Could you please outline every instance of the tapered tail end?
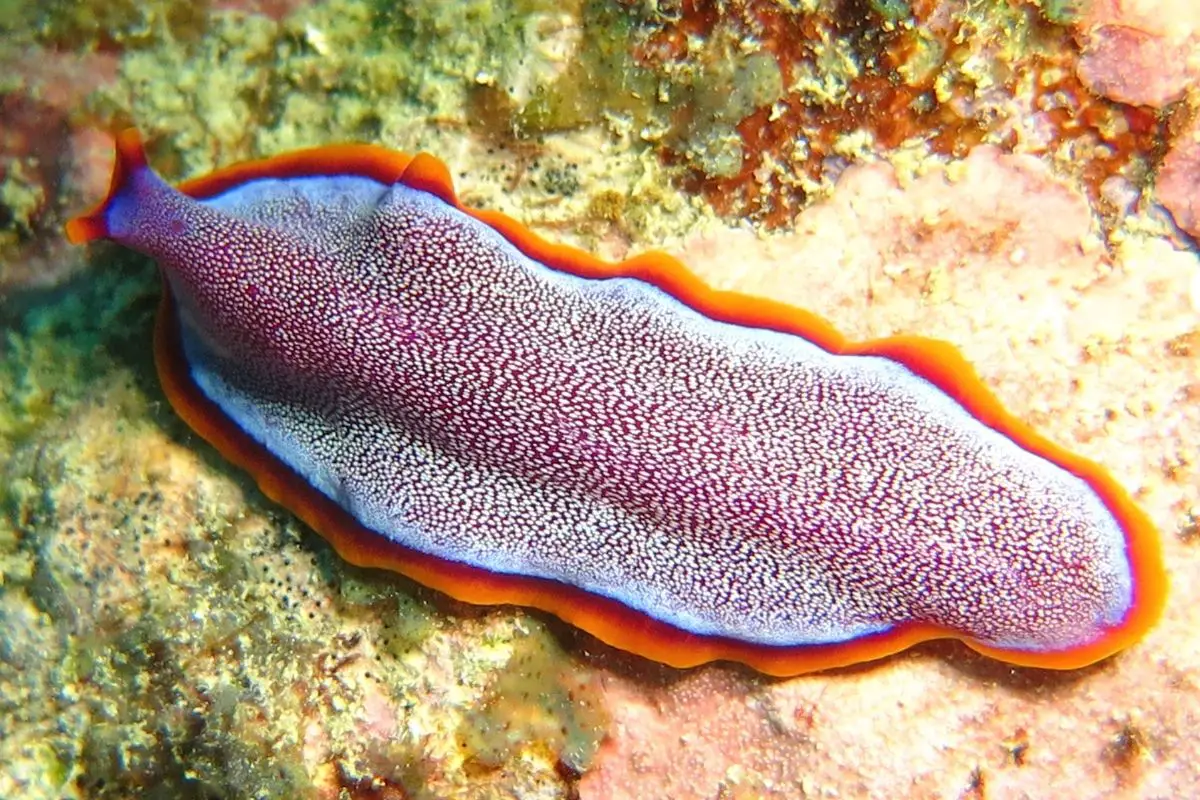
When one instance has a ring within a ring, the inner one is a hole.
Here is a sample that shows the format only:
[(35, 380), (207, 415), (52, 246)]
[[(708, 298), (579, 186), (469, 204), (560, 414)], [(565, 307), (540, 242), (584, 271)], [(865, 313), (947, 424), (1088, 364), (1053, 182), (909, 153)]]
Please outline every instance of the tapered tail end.
[(109, 237), (107, 218), (109, 207), (124, 188), (130, 176), (146, 166), (147, 162), (141, 137), (137, 130), (130, 128), (118, 133), (115, 140), (116, 157), (108, 193), (102, 202), (85, 214), (71, 219), (66, 225), (66, 237), (73, 244), (80, 244)]

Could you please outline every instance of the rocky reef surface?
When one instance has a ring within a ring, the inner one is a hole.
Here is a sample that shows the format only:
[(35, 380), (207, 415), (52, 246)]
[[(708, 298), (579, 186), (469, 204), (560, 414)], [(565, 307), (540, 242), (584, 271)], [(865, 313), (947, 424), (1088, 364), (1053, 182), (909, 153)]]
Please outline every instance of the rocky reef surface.
[[(0, 796), (30, 798), (659, 798), (1194, 796), (1200, 692), (1200, 217), (1200, 12), (1191, 0), (463, 0), (218, 1), (3, 3), (0, 32), (0, 632)], [(1089, 669), (1061, 674), (1009, 667), (950, 643), (930, 643), (879, 663), (776, 681), (725, 664), (679, 672), (615, 651), (552, 619), (518, 609), (465, 607), (395, 576), (352, 568), (192, 434), (165, 403), (148, 351), (158, 287), (153, 264), (110, 247), (67, 248), (61, 223), (104, 191), (112, 152), (108, 132), (132, 123), (145, 133), (156, 168), (178, 180), (245, 158), (351, 138), (435, 153), (450, 165), (465, 203), (509, 212), (542, 234), (614, 257), (653, 248), (673, 252), (712, 285), (773, 297), (821, 313), (853, 339), (909, 332), (953, 341), (1010, 409), (1067, 447), (1106, 465), (1159, 526), (1172, 587), (1164, 620), (1136, 647)]]

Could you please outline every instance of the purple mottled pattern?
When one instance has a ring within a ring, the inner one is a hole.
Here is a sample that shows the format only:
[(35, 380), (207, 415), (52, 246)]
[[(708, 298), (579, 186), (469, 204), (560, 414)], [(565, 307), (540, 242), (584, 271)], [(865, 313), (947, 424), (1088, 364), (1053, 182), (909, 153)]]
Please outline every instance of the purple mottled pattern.
[(260, 180), (203, 203), (187, 199), (144, 170), (135, 174), (108, 213), (112, 237), (159, 260), (181, 311), (185, 352), (197, 385), (243, 428), (372, 529), (411, 548), (496, 571), (549, 578), (605, 595), (682, 629), (772, 645), (838, 642), (916, 620), (947, 626), (992, 646), (1039, 651), (1069, 648), (1093, 640), (1125, 616), (1132, 602), (1130, 569), (1121, 528), (1085, 482), (984, 426), (929, 383), (886, 358), (831, 356), (801, 338), (711, 321), (651, 285), (630, 279), (585, 280), (530, 261), (494, 231), (424, 192), (360, 178)]

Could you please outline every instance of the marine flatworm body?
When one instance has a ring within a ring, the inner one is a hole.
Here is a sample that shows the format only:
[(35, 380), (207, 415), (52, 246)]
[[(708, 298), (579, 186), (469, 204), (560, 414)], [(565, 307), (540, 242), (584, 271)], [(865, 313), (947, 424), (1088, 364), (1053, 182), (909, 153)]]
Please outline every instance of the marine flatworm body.
[(816, 316), (783, 305), (710, 289), (667, 255), (647, 254), (615, 265), (541, 240), (504, 215), (462, 208), (440, 161), (363, 146), (324, 147), (229, 168), (172, 189), (148, 168), (136, 133), (121, 134), (111, 193), (97, 209), (67, 226), (72, 241), (109, 238), (157, 259), (166, 286), (156, 330), (156, 362), (167, 395), (184, 420), (357, 564), (390, 568), (467, 602), (520, 604), (547, 610), (619, 647), (678, 667), (731, 658), (771, 674), (790, 674), (876, 658), (929, 638), (956, 637), (978, 651), (1019, 664), (1070, 669), (1102, 659), (1139, 637), (1159, 614), (1165, 590), (1156, 534), (1128, 497), (1097, 465), (1059, 449), (1003, 410), (952, 346), (911, 336), (851, 344)]

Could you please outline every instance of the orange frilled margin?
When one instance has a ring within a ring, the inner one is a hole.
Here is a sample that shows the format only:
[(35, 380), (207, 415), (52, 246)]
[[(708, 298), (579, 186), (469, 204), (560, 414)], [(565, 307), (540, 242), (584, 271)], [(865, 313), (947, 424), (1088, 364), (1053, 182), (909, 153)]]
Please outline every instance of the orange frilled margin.
[[(688, 667), (716, 660), (738, 661), (769, 675), (787, 676), (878, 659), (930, 639), (954, 638), (985, 655), (1017, 665), (1072, 670), (1105, 658), (1137, 641), (1160, 616), (1167, 588), (1157, 533), (1129, 496), (1098, 464), (1063, 450), (1004, 409), (958, 351), (944, 342), (908, 335), (851, 343), (820, 316), (781, 303), (709, 287), (673, 257), (651, 252), (617, 263), (608, 263), (577, 249), (547, 242), (505, 214), (466, 208), (459, 203), (446, 165), (429, 154), (408, 155), (369, 145), (337, 145), (299, 151), (229, 167), (179, 185), (181, 191), (199, 199), (210, 197), (254, 179), (352, 174), (427, 191), (501, 233), (525, 255), (552, 268), (583, 277), (633, 277), (652, 283), (710, 318), (745, 326), (765, 328), (801, 336), (835, 354), (882, 356), (900, 362), (956, 399), (974, 416), (1024, 447), (1082, 478), (1097, 492), (1125, 532), (1132, 570), (1133, 606), (1122, 624), (1083, 648), (1043, 653), (991, 648), (945, 628), (911, 624), (880, 634), (831, 645), (771, 647), (725, 638), (697, 636), (656, 620), (619, 603), (555, 581), (493, 573), (405, 548), (366, 528), (238, 428), (192, 382), (182, 352), (175, 306), (166, 281), (155, 330), (155, 361), (166, 395), (183, 420), (231, 461), (252, 474), (266, 496), (290, 509), (331, 543), (344, 559), (356, 565), (392, 570), (466, 603), (524, 605), (551, 613), (608, 644), (675, 667)], [(124, 131), (117, 139), (118, 158), (109, 200), (130, 171), (146, 162), (136, 131)], [(78, 242), (104, 237), (103, 213), (107, 201), (68, 225), (69, 239)]]

